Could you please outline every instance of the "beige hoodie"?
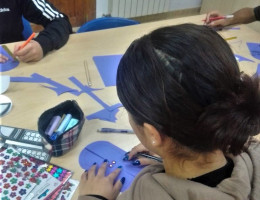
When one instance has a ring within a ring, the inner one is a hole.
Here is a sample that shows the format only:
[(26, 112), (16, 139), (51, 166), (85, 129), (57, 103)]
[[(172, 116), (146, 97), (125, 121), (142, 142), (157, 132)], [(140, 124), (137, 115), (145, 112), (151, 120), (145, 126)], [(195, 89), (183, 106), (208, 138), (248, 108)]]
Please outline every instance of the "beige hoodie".
[[(163, 165), (151, 165), (144, 168), (135, 179), (130, 188), (119, 196), (116, 200), (260, 200), (260, 143), (253, 143), (247, 151), (235, 157), (230, 156), (234, 163), (234, 168), (230, 178), (225, 179), (216, 186), (218, 187), (209, 187), (200, 183), (195, 182), (184, 179), (180, 179), (170, 176), (163, 172), (164, 170)], [(98, 200), (96, 197), (82, 196), (77, 200)]]

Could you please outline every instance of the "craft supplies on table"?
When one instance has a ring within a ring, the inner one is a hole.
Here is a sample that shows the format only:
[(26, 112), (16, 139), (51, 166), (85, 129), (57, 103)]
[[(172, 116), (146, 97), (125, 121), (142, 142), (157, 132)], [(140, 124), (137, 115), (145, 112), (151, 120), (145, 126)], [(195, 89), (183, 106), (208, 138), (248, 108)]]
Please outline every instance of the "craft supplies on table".
[(38, 131), (13, 127), (2, 125), (0, 125), (0, 136), (2, 143), (4, 143), (8, 145), (11, 145), (19, 152), (24, 154), (44, 161), (47, 162), (51, 159), (51, 155), (49, 151), (44, 146), (42, 142), (42, 138)]
[[(53, 196), (57, 197), (62, 191), (66, 184), (72, 176), (72, 172), (59, 166), (47, 163), (43, 161), (30, 157), (24, 155), (12, 147), (2, 147), (0, 150), (0, 167), (1, 171), (0, 178), (0, 195), (2, 199), (9, 199), (32, 200), (49, 200), (54, 199)], [(77, 186), (75, 185), (74, 192)], [(69, 200), (71, 198), (64, 198)]]

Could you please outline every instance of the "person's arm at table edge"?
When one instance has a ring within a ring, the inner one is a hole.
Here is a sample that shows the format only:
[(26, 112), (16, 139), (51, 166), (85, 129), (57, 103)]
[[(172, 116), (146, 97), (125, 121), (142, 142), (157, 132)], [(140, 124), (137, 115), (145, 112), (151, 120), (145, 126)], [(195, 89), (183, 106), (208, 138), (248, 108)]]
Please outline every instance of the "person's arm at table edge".
[(51, 20), (46, 17), (46, 13), (44, 16), (44, 11), (40, 10), (40, 7), (34, 2), (30, 0), (25, 0), (23, 11), (23, 14), (26, 19), (31, 22), (37, 24), (44, 26), (44, 30), (39, 33), (39, 34), (34, 40), (38, 42), (41, 46), (43, 51), (43, 55), (45, 55), (50, 51), (61, 48), (68, 40), (69, 36), (72, 32), (72, 28), (68, 18), (65, 14), (58, 11), (52, 4), (47, 1), (41, 3), (45, 5), (45, 7), (53, 10), (53, 12), (57, 12), (59, 14), (55, 14), (55, 17)]
[(257, 20), (259, 20), (260, 16), (260, 6), (253, 8), (247, 8), (249, 7), (243, 8), (233, 13), (234, 17), (229, 19), (228, 18), (229, 24), (229, 25), (240, 24), (247, 24), (253, 22)]

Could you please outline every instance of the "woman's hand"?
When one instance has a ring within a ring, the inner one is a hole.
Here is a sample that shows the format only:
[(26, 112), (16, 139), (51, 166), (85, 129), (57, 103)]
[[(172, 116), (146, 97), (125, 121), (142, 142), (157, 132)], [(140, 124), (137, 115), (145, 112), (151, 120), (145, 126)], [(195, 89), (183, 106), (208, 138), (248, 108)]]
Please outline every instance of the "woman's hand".
[(129, 160), (133, 160), (133, 162), (132, 164), (137, 166), (140, 165), (144, 166), (145, 165), (155, 164), (158, 163), (157, 161), (147, 158), (140, 156), (136, 155), (139, 153), (145, 153), (153, 156), (157, 156), (158, 158), (158, 155), (157, 155), (152, 152), (151, 152), (140, 143), (141, 144), (139, 144), (131, 149), (131, 151), (126, 154), (124, 159), (125, 161)]
[(92, 195), (97, 195), (104, 196), (102, 197), (109, 199), (107, 200), (112, 200), (116, 199), (119, 193), (121, 188), (125, 181), (124, 177), (119, 180), (115, 183), (114, 182), (121, 170), (121, 168), (118, 168), (111, 173), (107, 176), (105, 176), (105, 174), (107, 166), (107, 162), (106, 161), (101, 165), (96, 174), (96, 164), (93, 165), (89, 170), (90, 171), (85, 171), (81, 176), (81, 178), (79, 186), (79, 196)]

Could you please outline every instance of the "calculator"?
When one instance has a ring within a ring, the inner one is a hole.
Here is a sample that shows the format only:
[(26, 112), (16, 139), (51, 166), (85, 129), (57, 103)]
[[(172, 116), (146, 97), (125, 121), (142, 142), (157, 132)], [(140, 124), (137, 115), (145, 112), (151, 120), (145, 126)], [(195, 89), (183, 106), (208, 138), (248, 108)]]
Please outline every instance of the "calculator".
[(48, 150), (44, 148), (44, 144), (42, 142), (42, 137), (39, 133), (38, 131), (20, 128), (1, 125), (0, 126), (0, 136), (1, 142), (7, 144), (7, 145), (11, 145), (15, 148), (20, 152), (24, 154), (47, 162), (50, 160), (51, 156), (48, 152)]

